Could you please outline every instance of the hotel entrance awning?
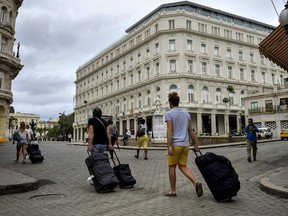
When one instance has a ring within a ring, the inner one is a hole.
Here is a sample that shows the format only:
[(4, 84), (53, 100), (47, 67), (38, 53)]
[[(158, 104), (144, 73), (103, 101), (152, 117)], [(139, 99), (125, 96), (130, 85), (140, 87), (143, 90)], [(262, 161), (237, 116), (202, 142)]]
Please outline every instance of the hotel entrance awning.
[(287, 71), (288, 71), (288, 35), (286, 34), (283, 26), (279, 25), (276, 29), (267, 36), (259, 45), (259, 50), (261, 55), (263, 55), (270, 60)]

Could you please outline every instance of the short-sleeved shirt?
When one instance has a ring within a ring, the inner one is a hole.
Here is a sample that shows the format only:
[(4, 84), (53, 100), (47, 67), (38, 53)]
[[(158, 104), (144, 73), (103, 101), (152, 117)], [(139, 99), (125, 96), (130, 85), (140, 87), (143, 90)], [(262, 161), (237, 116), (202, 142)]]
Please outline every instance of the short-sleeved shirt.
[(244, 130), (244, 131), (246, 134), (246, 140), (251, 141), (256, 141), (257, 139), (256, 131), (257, 132), (259, 132), (258, 128), (254, 125), (252, 126), (254, 129), (254, 131), (250, 130), (249, 127), (251, 126), (247, 125)]
[(109, 125), (110, 135), (113, 137), (117, 137), (118, 135), (118, 131), (116, 126), (114, 125)]
[(26, 130), (28, 134), (28, 138), (30, 141), (33, 136), (33, 131), (29, 128), (30, 129), (26, 129)]
[[(93, 145), (100, 144), (108, 144), (107, 135), (106, 129), (108, 125), (106, 121), (104, 119), (100, 118), (96, 119), (97, 118), (90, 118), (88, 121), (88, 128), (91, 124), (93, 127), (94, 132)], [(98, 121), (100, 120), (104, 125), (104, 126)]]
[(172, 141), (171, 145), (174, 146), (190, 146), (189, 140), (189, 136), (188, 131), (189, 122), (191, 119), (191, 118), (188, 112), (187, 112), (181, 108), (173, 108), (165, 114), (164, 118), (166, 122), (170, 120), (172, 121), (173, 131), (172, 137)]

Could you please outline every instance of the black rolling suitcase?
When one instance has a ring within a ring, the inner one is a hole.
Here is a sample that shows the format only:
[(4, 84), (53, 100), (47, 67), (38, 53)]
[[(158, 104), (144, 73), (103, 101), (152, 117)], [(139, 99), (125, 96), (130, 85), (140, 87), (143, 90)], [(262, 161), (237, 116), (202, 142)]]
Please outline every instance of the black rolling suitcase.
[(38, 162), (42, 163), (44, 159), (44, 156), (42, 156), (41, 151), (39, 149), (39, 145), (37, 144), (32, 144), (28, 146), (26, 150), (28, 155), (29, 155), (29, 160), (30, 158), (31, 163), (40, 163)]
[(130, 164), (121, 164), (117, 155), (115, 151), (112, 152), (115, 154), (118, 164), (117, 166), (113, 158), (112, 160), (114, 164), (113, 171), (114, 169), (115, 174), (119, 181), (119, 184), (120, 188), (129, 187), (133, 187), (136, 183), (136, 181), (134, 177), (132, 176), (131, 171), (129, 165)]
[(118, 186), (119, 182), (117, 178), (114, 173), (113, 169), (110, 164), (109, 161), (108, 154), (104, 153), (98, 153), (93, 155), (89, 155), (88, 159), (87, 157), (85, 161), (85, 162), (88, 168), (88, 170), (92, 178), (93, 184), (97, 192), (112, 191)]
[(207, 184), (215, 199), (219, 202), (223, 201), (230, 200), (235, 196), (240, 189), (240, 182), (238, 176), (231, 163), (226, 157), (214, 154), (215, 153), (208, 152), (203, 156), (200, 150), (200, 156), (194, 151), (196, 155), (195, 162), (199, 169)]

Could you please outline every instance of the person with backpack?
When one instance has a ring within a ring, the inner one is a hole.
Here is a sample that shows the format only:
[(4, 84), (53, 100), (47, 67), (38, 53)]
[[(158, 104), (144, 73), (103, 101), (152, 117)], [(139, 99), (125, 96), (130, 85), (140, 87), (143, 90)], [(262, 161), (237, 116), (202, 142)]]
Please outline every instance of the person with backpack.
[(135, 158), (139, 159), (139, 155), (140, 151), (142, 145), (144, 149), (144, 159), (147, 160), (148, 148), (148, 140), (147, 129), (147, 125), (145, 123), (145, 119), (141, 119), (137, 129), (136, 137), (137, 153), (135, 156)]
[(18, 163), (19, 162), (20, 154), (21, 149), (22, 149), (23, 159), (22, 163), (24, 164), (26, 163), (26, 159), (27, 151), (26, 151), (28, 144), (30, 144), (29, 136), (27, 130), (26, 132), (26, 127), (24, 122), (21, 122), (20, 125), (20, 127), (16, 133), (19, 133), (14, 135), (14, 137), (18, 137), (16, 138), (17, 143), (16, 148), (16, 160), (14, 160)]
[(108, 123), (102, 118), (102, 111), (100, 108), (96, 107), (93, 111), (93, 117), (88, 120), (88, 149), (86, 149), (92, 153), (92, 155), (99, 153), (104, 153), (104, 151), (108, 148), (109, 150), (113, 150), (113, 148), (111, 144), (110, 134), (110, 130), (108, 128)]
[[(108, 127), (110, 131), (111, 139), (111, 143), (113, 148), (116, 141), (117, 143), (118, 141), (118, 132), (117, 127), (113, 124), (113, 120), (111, 119), (109, 119), (107, 123), (108, 123)], [(113, 151), (115, 150), (109, 150), (110, 156), (112, 160), (113, 158)]]

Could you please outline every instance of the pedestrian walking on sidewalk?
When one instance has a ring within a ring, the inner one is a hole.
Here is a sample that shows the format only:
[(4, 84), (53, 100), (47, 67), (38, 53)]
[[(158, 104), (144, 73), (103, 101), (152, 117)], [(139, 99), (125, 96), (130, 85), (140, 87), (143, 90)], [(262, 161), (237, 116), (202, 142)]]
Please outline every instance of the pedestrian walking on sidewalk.
[(26, 130), (28, 134), (29, 143), (31, 143), (31, 141), (33, 137), (33, 132), (31, 128), (30, 129), (29, 124), (26, 125)]
[(147, 125), (144, 123), (146, 122), (145, 119), (140, 119), (140, 124), (138, 126), (136, 136), (135, 138), (137, 147), (137, 155), (136, 153), (135, 158), (139, 159), (139, 155), (141, 147), (143, 146), (144, 150), (144, 160), (147, 160), (148, 158), (147, 156), (148, 152), (148, 141), (149, 141), (147, 133)]
[(93, 111), (93, 118), (88, 119), (88, 131), (89, 129), (88, 136), (88, 150), (92, 152), (94, 154), (99, 153), (103, 153), (106, 149), (108, 145), (108, 150), (112, 150), (113, 148), (111, 144), (110, 130), (109, 130), (107, 122), (102, 118), (102, 112), (100, 108), (95, 108)]
[(255, 125), (252, 118), (249, 118), (248, 121), (248, 125), (245, 127), (244, 131), (246, 135), (246, 139), (247, 155), (247, 159), (251, 164), (251, 147), (253, 152), (253, 157), (254, 161), (256, 161), (257, 149), (257, 134), (255, 133), (259, 132), (258, 128)]
[(123, 145), (126, 146), (127, 144), (128, 137), (129, 139), (131, 136), (131, 132), (127, 129), (125, 127), (125, 134), (123, 138), (120, 140), (123, 141)]
[(26, 151), (28, 144), (30, 144), (29, 136), (24, 122), (21, 122), (20, 125), (20, 127), (17, 132), (18, 132), (20, 138), (20, 142), (19, 140), (16, 147), (16, 161), (18, 164), (20, 156), (20, 152), (22, 149), (23, 159), (22, 163), (24, 164), (26, 163), (26, 159), (27, 151)]
[(181, 108), (179, 108), (179, 104), (180, 98), (176, 92), (171, 92), (168, 96), (169, 103), (171, 110), (166, 113), (164, 117), (167, 124), (167, 153), (168, 151), (167, 159), (169, 167), (170, 190), (167, 196), (172, 197), (176, 197), (176, 169), (177, 165), (183, 174), (191, 181), (195, 188), (197, 196), (201, 197), (203, 194), (202, 184), (196, 180), (191, 170), (187, 168), (187, 161), (189, 152), (189, 148), (190, 144), (189, 141), (189, 136), (192, 141), (196, 151), (199, 151), (199, 146), (192, 128), (191, 118), (188, 112)]
[(70, 132), (68, 135), (68, 141), (70, 144), (72, 137), (71, 133)]
[[(114, 148), (114, 145), (116, 141), (118, 146), (118, 132), (117, 127), (113, 124), (113, 120), (111, 119), (109, 119), (108, 122), (108, 127), (110, 132), (111, 138), (111, 143)], [(110, 156), (112, 160), (113, 158), (113, 153), (114, 155), (113, 151), (115, 150), (109, 150)]]

